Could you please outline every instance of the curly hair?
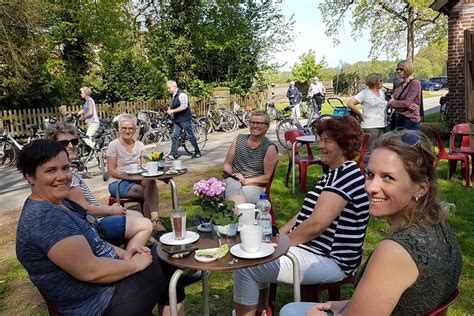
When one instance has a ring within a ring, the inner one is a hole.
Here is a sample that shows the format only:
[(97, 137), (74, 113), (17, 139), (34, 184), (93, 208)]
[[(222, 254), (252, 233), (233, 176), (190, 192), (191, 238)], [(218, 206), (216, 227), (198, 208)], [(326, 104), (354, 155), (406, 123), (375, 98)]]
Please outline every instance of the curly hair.
[(77, 131), (75, 126), (62, 121), (51, 125), (45, 130), (45, 139), (53, 140), (57, 140), (58, 135), (61, 134), (69, 134), (75, 137), (77, 137)]
[[(379, 137), (374, 150), (381, 148), (387, 149), (397, 154), (401, 160), (411, 180), (416, 184), (420, 184), (426, 181), (428, 184), (428, 190), (426, 194), (409, 204), (399, 217), (391, 222), (391, 232), (395, 232), (415, 224), (422, 219), (426, 219), (432, 224), (437, 224), (444, 222), (452, 205), (442, 204), (437, 200), (438, 186), (434, 168), (434, 164), (436, 157), (432, 151), (432, 144), (426, 135), (421, 132), (412, 130), (400, 130), (387, 133)], [(407, 143), (408, 138), (417, 140), (413, 145), (413, 141)], [(407, 133), (410, 137), (406, 137)]]
[(342, 117), (335, 117), (325, 120), (319, 122), (316, 127), (317, 134), (320, 136), (325, 132), (330, 138), (334, 139), (343, 152), (345, 159), (352, 160), (359, 154), (363, 139), (363, 135), (364, 133), (360, 125), (355, 118), (348, 116)]

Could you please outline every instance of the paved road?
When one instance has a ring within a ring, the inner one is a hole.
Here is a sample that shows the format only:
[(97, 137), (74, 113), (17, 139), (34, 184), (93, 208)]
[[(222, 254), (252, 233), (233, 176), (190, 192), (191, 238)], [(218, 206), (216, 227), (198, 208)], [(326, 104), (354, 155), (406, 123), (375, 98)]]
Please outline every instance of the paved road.
[[(191, 160), (189, 156), (180, 156), (184, 164), (190, 171), (197, 170), (203, 167), (208, 167), (218, 165), (223, 163), (228, 147), (237, 134), (242, 133), (246, 133), (247, 129), (242, 129), (229, 133), (213, 133), (208, 136), (208, 141), (203, 151), (203, 155), (200, 159)], [(8, 168), (10, 169), (0, 171), (0, 214), (5, 211), (21, 207), (26, 198), (30, 194), (30, 189), (26, 182), (21, 176), (15, 168)], [(425, 114), (430, 114), (439, 111), (439, 97), (424, 100)], [(98, 190), (106, 188), (107, 183), (103, 182), (100, 176), (96, 176), (91, 179), (85, 179), (92, 190)], [(267, 135), (274, 143), (278, 143), (275, 132), (275, 123), (272, 124)], [(95, 167), (89, 168), (93, 172), (98, 170)]]

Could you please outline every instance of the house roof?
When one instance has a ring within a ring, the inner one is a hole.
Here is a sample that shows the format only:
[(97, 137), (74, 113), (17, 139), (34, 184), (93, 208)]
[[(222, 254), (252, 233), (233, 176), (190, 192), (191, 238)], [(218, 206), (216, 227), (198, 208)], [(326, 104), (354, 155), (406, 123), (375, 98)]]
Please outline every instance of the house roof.
[(449, 16), (450, 13), (452, 9), (459, 1), (460, 0), (435, 0), (430, 6), (431, 9), (435, 11), (437, 11)]

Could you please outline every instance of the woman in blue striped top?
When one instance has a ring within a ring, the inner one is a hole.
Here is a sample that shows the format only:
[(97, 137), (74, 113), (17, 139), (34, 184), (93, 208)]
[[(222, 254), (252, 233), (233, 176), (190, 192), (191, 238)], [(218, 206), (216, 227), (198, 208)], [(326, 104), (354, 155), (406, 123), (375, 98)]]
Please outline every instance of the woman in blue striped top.
[[(364, 178), (358, 165), (353, 160), (357, 155), (362, 142), (363, 131), (357, 121), (352, 116), (323, 120), (317, 127), (317, 132), (320, 138), (318, 145), (321, 151), (321, 161), (330, 168), (306, 195), (301, 210), (285, 225), (280, 229), (280, 233), (288, 235), (290, 242), (290, 250), (299, 260), (302, 284), (328, 283), (337, 282), (354, 273), (360, 264), (362, 257), (362, 247), (369, 218), (368, 210), (369, 206), (367, 194), (364, 189)], [(261, 266), (236, 271), (234, 277), (234, 299), (237, 315), (255, 315), (255, 311), (261, 311), (266, 308), (265, 296), (261, 291), (265, 291), (269, 284), (274, 282), (293, 283), (293, 266), (290, 258), (283, 257)]]

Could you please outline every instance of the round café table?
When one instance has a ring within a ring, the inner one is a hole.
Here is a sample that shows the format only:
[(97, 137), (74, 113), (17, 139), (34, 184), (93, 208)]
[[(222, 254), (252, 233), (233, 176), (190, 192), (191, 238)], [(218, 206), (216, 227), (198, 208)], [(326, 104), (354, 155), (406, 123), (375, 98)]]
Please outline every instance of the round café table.
[(174, 177), (180, 176), (185, 174), (189, 171), (186, 168), (178, 170), (176, 174), (166, 174), (170, 169), (169, 167), (165, 167), (164, 171), (163, 169), (164, 174), (155, 176), (144, 176), (141, 174), (131, 174), (125, 173), (121, 174), (121, 178), (117, 186), (116, 193), (116, 200), (119, 201), (120, 199), (120, 195), (119, 191), (120, 183), (125, 180), (130, 181), (141, 181), (146, 179), (150, 179), (159, 180), (170, 184), (172, 200), (172, 205), (173, 209), (177, 209), (178, 207), (177, 187), (175, 182)]
[[(169, 288), (169, 295), (171, 315), (177, 316), (177, 305), (176, 286), (179, 279), (185, 270), (202, 270), (203, 302), (203, 315), (207, 316), (210, 315), (209, 304), (209, 296), (208, 275), (205, 271), (220, 271), (233, 270), (260, 265), (275, 260), (284, 255), (288, 256), (292, 260), (294, 268), (293, 271), (294, 283), (294, 302), (300, 302), (300, 273), (299, 264), (296, 258), (292, 253), (288, 251), (290, 246), (288, 236), (283, 234), (272, 238), (272, 244), (276, 250), (269, 256), (256, 259), (251, 259), (235, 258), (229, 251), (225, 257), (211, 262), (205, 263), (195, 260), (194, 253), (180, 259), (169, 257), (163, 248), (170, 247), (159, 242), (157, 249), (158, 255), (160, 259), (179, 268), (174, 273), (170, 281)], [(200, 237), (194, 244), (197, 248), (202, 249), (219, 247), (219, 238), (215, 232), (199, 232)], [(221, 237), (221, 240), (227, 238), (230, 247), (241, 242), (238, 235), (235, 237)]]

